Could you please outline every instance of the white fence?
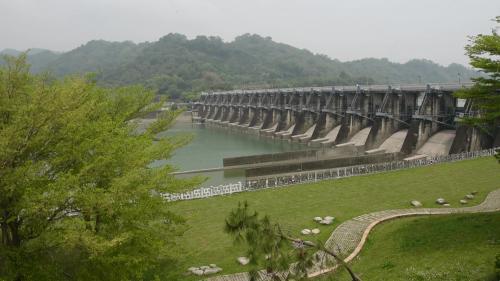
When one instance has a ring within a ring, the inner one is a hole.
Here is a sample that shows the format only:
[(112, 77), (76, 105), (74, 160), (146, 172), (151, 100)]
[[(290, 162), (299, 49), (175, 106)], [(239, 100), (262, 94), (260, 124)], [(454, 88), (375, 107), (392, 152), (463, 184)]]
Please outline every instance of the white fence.
[(441, 156), (432, 157), (410, 160), (405, 160), (345, 167), (310, 171), (299, 172), (292, 174), (263, 177), (256, 179), (247, 179), (244, 183), (240, 182), (222, 185), (196, 189), (188, 192), (171, 194), (167, 193), (162, 194), (163, 198), (168, 201), (172, 201), (198, 199), (221, 195), (227, 195), (247, 191), (251, 191), (295, 184), (313, 182), (330, 179), (336, 179), (354, 176), (364, 175), (425, 166), (439, 163), (452, 162), (495, 155), (497, 149), (491, 149)]

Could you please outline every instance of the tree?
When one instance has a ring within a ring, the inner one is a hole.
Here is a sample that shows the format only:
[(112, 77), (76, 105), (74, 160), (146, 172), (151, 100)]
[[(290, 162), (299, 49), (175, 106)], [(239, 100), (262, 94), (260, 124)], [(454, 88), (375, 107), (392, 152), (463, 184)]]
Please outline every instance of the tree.
[(316, 243), (293, 237), (285, 233), (278, 223), (273, 223), (268, 216), (260, 217), (257, 212), (251, 213), (247, 202), (242, 203), (244, 204), (239, 203), (237, 208), (230, 213), (226, 220), (225, 227), (225, 231), (234, 237), (234, 241), (238, 243), (246, 243), (248, 250), (248, 255), (252, 268), (250, 271), (251, 280), (258, 280), (259, 276), (259, 270), (263, 268), (266, 275), (270, 276), (272, 280), (298, 280), (307, 278), (307, 271), (312, 268), (315, 263), (328, 264), (333, 259), (348, 271), (353, 281), (362, 281), (351, 269), (344, 260), (334, 252), (327, 248), (319, 241)]
[(58, 81), (46, 75), (30, 76), (25, 53), (18, 58), (6, 57), (6, 66), (0, 69), (0, 280), (140, 280), (153, 279), (161, 275), (164, 280), (174, 279), (175, 256), (179, 250), (174, 241), (183, 231), (182, 219), (170, 211), (169, 206), (158, 193), (190, 187), (195, 180), (180, 180), (173, 177), (169, 166), (150, 168), (150, 163), (155, 159), (167, 159), (173, 150), (186, 142), (185, 138), (155, 139), (155, 134), (169, 127), (178, 112), (165, 113), (143, 133), (138, 133), (137, 118), (157, 109), (163, 102), (152, 104), (153, 94), (140, 87), (106, 89), (97, 86), (87, 78), (73, 77)]
[[(463, 89), (455, 93), (457, 97), (472, 101), (473, 108), (479, 111), (477, 114), (464, 118), (463, 122), (467, 124), (479, 127), (491, 135), (500, 128), (500, 36), (494, 28), (491, 35), (486, 35), (480, 34), (470, 38), (470, 43), (465, 47), (466, 52), (470, 59), (470, 65), (486, 74), (485, 76), (471, 79), (476, 83), (469, 89)], [(495, 20), (496, 24), (500, 24), (500, 15)]]

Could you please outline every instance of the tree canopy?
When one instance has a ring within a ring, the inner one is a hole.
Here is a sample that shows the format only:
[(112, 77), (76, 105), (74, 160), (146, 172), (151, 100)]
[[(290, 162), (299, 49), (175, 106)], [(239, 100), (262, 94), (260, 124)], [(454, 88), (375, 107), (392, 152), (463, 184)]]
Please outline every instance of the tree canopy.
[(98, 84), (115, 86), (140, 83), (160, 94), (167, 95), (174, 98), (185, 97), (204, 90), (220, 90), (236, 88), (275, 87), (291, 87), (385, 83), (397, 84), (408, 83), (457, 82), (459, 73), (463, 81), (478, 75), (473, 71), (457, 64), (444, 67), (427, 60), (412, 60), (403, 64), (391, 62), (387, 59), (368, 58), (349, 62), (341, 62), (324, 55), (317, 54), (285, 44), (274, 42), (272, 38), (249, 34), (241, 35), (231, 42), (225, 42), (217, 37), (198, 36), (192, 40), (180, 34), (168, 34), (157, 41), (137, 44), (130, 42), (109, 42), (101, 40), (95, 40), (68, 52), (60, 54), (49, 52), (37, 52), (27, 58), (36, 73), (48, 70), (59, 76), (77, 73), (96, 72)]
[[(487, 75), (472, 79), (475, 83), (473, 87), (469, 89), (464, 89), (456, 93), (457, 97), (470, 100), (472, 102), (473, 114), (464, 118), (463, 122), (480, 128), (491, 135), (498, 134), (500, 129), (500, 36), (497, 30), (493, 29), (490, 35), (481, 34), (470, 37), (470, 43), (466, 47), (466, 52), (470, 59), (470, 65)], [(500, 15), (495, 20), (496, 24), (500, 24)]]
[(175, 280), (176, 255), (179, 250), (175, 240), (183, 231), (183, 220), (172, 212), (159, 193), (176, 191), (194, 185), (194, 180), (180, 180), (173, 177), (169, 166), (150, 168), (152, 160), (168, 158), (174, 149), (186, 142), (185, 138), (155, 138), (156, 133), (169, 127), (178, 112), (166, 112), (143, 133), (138, 133), (136, 119), (159, 107), (162, 103), (152, 103), (153, 93), (141, 87), (131, 87), (107, 89), (97, 86), (90, 77), (74, 77), (58, 80), (46, 75), (31, 75), (24, 56), (17, 58), (7, 57), (5, 66), (0, 69), (0, 280), (152, 280), (161, 275), (163, 280)]

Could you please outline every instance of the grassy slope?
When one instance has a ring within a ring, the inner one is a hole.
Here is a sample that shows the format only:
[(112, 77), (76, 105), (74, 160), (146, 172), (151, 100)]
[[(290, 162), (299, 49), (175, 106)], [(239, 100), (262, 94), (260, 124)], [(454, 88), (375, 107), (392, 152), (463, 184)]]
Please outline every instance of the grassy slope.
[(310, 228), (318, 226), (311, 220), (315, 216), (333, 215), (337, 218), (335, 224), (330, 226), (319, 226), (322, 233), (316, 237), (324, 241), (339, 223), (361, 214), (381, 210), (410, 207), (408, 202), (414, 199), (419, 200), (426, 206), (436, 206), (434, 200), (439, 197), (444, 197), (455, 206), (459, 205), (458, 201), (467, 193), (474, 190), (480, 192), (473, 203), (481, 202), (489, 191), (500, 188), (500, 168), (493, 158), (479, 159), (380, 174), (307, 184), (255, 192), (249, 192), (223, 197), (217, 197), (201, 200), (178, 202), (172, 205), (172, 210), (186, 218), (190, 228), (185, 234), (182, 241), (188, 258), (185, 262), (185, 267), (215, 263), (224, 269), (223, 274), (244, 271), (245, 267), (237, 264), (235, 258), (245, 253), (242, 248), (234, 246), (230, 237), (223, 233), (224, 220), (231, 209), (235, 208), (238, 202), (246, 200), (262, 214), (267, 213), (273, 220), (278, 221), (293, 234), (297, 234), (303, 228)]
[[(457, 215), (437, 217), (420, 217), (397, 220), (385, 223), (375, 229), (368, 239), (367, 243), (360, 256), (354, 263), (353, 267), (363, 280), (382, 280), (407, 281), (442, 280), (464, 281), (479, 280), (486, 281), (495, 280), (494, 267), (495, 256), (500, 252), (500, 212), (488, 214), (479, 214)], [(317, 281), (324, 281), (328, 280), (345, 281), (351, 280), (346, 273), (338, 271), (335, 275), (321, 278)]]

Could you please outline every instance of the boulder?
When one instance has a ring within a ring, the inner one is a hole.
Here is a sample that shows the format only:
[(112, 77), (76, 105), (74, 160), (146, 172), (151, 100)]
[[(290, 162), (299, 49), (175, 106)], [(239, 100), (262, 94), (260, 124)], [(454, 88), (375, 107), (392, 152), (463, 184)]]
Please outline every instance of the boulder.
[(469, 202), (467, 200), (463, 200), (463, 199), (459, 201), (461, 204), (466, 204)]
[(422, 203), (420, 201), (414, 200), (410, 202), (412, 206), (417, 207), (421, 207), (422, 205)]
[(314, 229), (313, 230), (312, 228), (311, 233), (315, 234), (319, 234), (320, 232), (320, 230), (316, 228)]
[(313, 220), (317, 222), (319, 222), (323, 220), (321, 217), (315, 217)]
[(304, 235), (308, 235), (311, 234), (311, 230), (309, 229), (304, 229), (300, 232)]
[(474, 195), (470, 194), (467, 194), (465, 197), (465, 198), (471, 200), (469, 199), (474, 199)]
[(238, 257), (237, 260), (241, 265), (247, 265), (249, 262), (250, 261), (249, 258), (245, 257)]
[(446, 200), (442, 198), (438, 198), (437, 200), (436, 198), (436, 203), (442, 205), (447, 203), (447, 201)]

